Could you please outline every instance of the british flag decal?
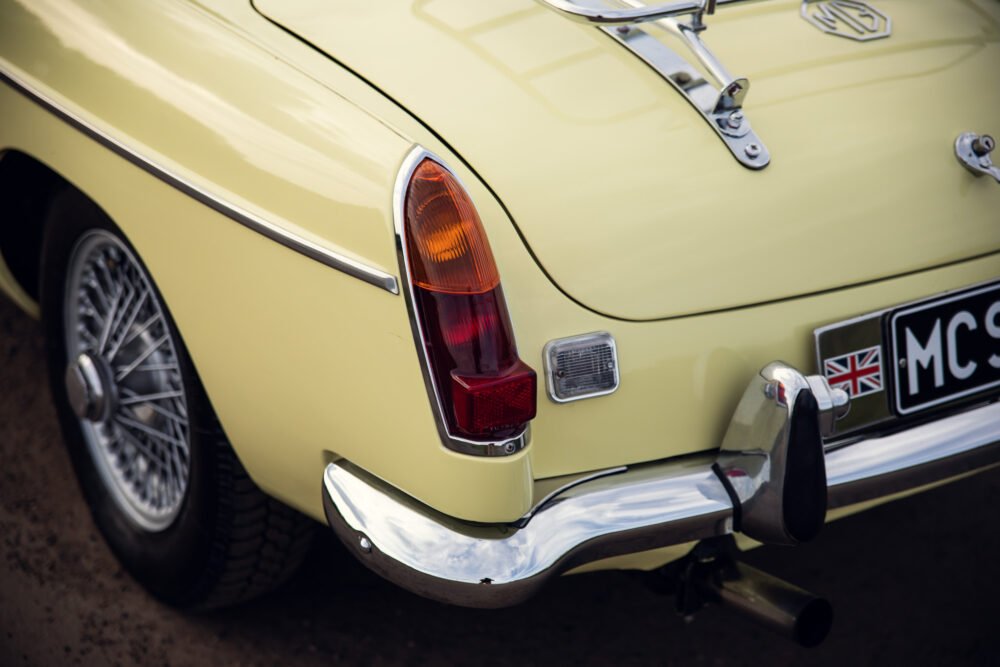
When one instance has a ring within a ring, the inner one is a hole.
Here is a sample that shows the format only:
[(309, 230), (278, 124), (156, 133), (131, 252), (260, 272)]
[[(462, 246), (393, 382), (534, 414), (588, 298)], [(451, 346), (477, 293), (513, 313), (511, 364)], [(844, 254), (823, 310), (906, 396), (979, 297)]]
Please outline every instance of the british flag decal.
[(845, 390), (852, 399), (883, 390), (884, 386), (881, 362), (881, 350), (879, 346), (869, 348), (824, 360), (824, 373), (831, 387)]

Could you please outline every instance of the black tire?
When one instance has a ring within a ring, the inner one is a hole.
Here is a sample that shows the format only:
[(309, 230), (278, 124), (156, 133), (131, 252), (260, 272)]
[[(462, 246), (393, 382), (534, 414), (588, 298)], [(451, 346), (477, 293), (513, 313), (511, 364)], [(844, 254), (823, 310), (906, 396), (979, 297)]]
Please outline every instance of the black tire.
[[(315, 522), (264, 494), (247, 475), (221, 429), (160, 293), (125, 236), (94, 203), (75, 190), (65, 189), (54, 198), (48, 216), (43, 247), (41, 303), (53, 399), (75, 471), (95, 521), (108, 544), (129, 573), (158, 598), (177, 607), (205, 609), (240, 602), (269, 591), (287, 579), (303, 559), (316, 528)], [(121, 495), (101, 472), (99, 456), (85, 438), (84, 423), (71, 406), (66, 388), (67, 348), (64, 311), (68, 266), (79, 239), (95, 236), (94, 229), (112, 234), (126, 246), (143, 272), (167, 322), (185, 395), (188, 428), (186, 485), (168, 526), (152, 531), (138, 524), (122, 507)]]

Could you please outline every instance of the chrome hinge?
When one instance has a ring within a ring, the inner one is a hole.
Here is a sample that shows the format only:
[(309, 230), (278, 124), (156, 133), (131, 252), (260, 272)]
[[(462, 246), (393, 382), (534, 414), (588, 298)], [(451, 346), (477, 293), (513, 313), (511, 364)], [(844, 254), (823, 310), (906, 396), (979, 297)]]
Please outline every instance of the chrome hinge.
[[(730, 4), (749, 0), (691, 0), (648, 6), (637, 0), (619, 0), (633, 9), (618, 9), (589, 7), (569, 0), (536, 0), (542, 4), (573, 19), (594, 24), (643, 60), (672, 85), (703, 117), (741, 164), (752, 169), (762, 169), (769, 164), (770, 154), (753, 129), (742, 108), (751, 83), (746, 77), (733, 77), (700, 38), (700, 33), (706, 30), (704, 15), (713, 13), (717, 5)], [(709, 82), (698, 68), (643, 28), (644, 23), (651, 23), (678, 37), (716, 85)]]

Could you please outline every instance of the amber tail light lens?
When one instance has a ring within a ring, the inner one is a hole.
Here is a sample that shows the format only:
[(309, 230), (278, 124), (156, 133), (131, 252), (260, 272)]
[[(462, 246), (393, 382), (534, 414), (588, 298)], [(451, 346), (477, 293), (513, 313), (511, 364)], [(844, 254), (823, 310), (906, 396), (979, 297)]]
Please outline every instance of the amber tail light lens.
[(450, 435), (477, 441), (493, 441), (518, 435), (536, 414), (536, 373), (519, 358), (498, 273), (480, 218), (463, 187), (451, 173), (431, 159), (424, 159), (415, 169), (408, 184), (404, 209), (405, 239), (415, 310), (421, 324), (423, 344)]

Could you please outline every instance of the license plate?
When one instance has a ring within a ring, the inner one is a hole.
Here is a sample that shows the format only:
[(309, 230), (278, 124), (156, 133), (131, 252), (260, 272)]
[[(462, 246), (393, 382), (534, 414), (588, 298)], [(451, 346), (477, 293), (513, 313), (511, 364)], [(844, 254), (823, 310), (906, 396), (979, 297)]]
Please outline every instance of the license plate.
[(894, 409), (898, 414), (905, 415), (991, 389), (1000, 386), (1000, 282), (960, 294), (946, 297), (891, 311), (888, 316), (888, 333), (891, 340), (894, 396)]

